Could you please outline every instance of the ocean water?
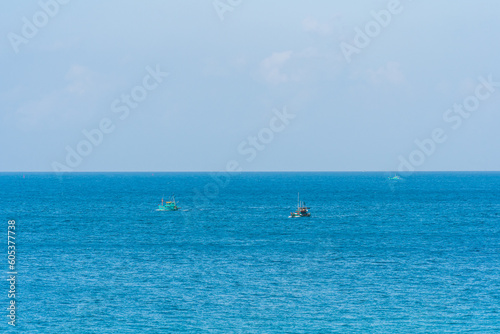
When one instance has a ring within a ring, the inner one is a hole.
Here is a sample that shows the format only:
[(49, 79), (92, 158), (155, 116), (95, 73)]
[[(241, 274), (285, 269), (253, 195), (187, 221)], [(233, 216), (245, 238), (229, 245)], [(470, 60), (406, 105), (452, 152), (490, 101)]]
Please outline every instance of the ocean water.
[[(416, 173), (398, 181), (389, 181), (385, 173), (247, 173), (232, 175), (201, 173), (120, 173), (83, 174), (0, 174), (0, 206), (3, 274), (7, 277), (7, 221), (16, 219), (16, 331), (27, 333), (432, 333), (455, 332), (500, 333), (500, 173)], [(9, 283), (2, 279), (0, 294), (2, 314), (0, 332), (12, 331), (7, 316)], [(296, 208), (298, 191), (310, 208), (311, 218), (288, 219), (288, 214)], [(162, 197), (175, 194), (181, 210), (174, 212), (155, 212)]]

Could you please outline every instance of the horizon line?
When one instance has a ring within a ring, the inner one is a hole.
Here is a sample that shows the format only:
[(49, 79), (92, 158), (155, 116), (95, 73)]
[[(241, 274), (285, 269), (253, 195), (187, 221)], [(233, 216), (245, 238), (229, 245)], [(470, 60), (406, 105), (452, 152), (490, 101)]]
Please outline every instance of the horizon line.
[(426, 173), (435, 173), (439, 172), (446, 173), (484, 172), (486, 173), (491, 172), (500, 172), (500, 170), (439, 170), (417, 171), (403, 171), (381, 170), (317, 170), (319, 171), (311, 170), (301, 170), (291, 171), (273, 170), (251, 171), (236, 171), (204, 170), (202, 171), (67, 171), (63, 172), (49, 171), (0, 171), (0, 173), (40, 173), (63, 174), (93, 173), (227, 173), (231, 174), (252, 173), (390, 173), (403, 174)]

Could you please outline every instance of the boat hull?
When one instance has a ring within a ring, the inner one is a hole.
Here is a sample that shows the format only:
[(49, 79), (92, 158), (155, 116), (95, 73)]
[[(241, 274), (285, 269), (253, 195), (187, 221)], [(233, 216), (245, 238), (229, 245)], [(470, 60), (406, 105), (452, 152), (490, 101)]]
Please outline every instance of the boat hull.
[(180, 208), (175, 205), (159, 205), (157, 210), (155, 211), (176, 211)]
[(290, 215), (289, 218), (295, 218), (310, 217), (311, 215), (310, 213), (304, 214), (300, 214), (294, 213)]

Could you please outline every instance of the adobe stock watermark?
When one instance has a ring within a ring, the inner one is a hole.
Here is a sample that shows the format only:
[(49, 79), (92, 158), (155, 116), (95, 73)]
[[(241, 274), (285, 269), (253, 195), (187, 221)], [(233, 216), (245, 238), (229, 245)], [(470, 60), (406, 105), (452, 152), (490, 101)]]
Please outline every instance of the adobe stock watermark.
[(359, 54), (364, 49), (369, 46), (373, 39), (380, 35), (384, 28), (387, 28), (392, 21), (393, 17), (402, 13), (403, 9), (403, 6), (399, 0), (390, 0), (387, 4), (386, 9), (382, 9), (378, 11), (371, 10), (370, 14), (373, 19), (364, 24), (363, 29), (358, 26), (354, 28), (355, 35), (353, 39), (352, 43), (342, 42), (339, 45), (343, 55), (347, 62), (350, 63), (354, 54)]
[(231, 12), (243, 2), (243, 0), (214, 0), (213, 2), (213, 6), (218, 16), (221, 21), (224, 21), (224, 16), (226, 12)]
[(68, 4), (71, 0), (40, 0), (38, 3), (40, 9), (34, 13), (30, 19), (24, 16), (22, 19), (23, 24), (21, 28), (20, 34), (9, 32), (7, 36), (12, 48), (16, 54), (19, 53), (19, 48), (21, 44), (26, 44), (38, 34), (39, 30), (46, 26), (50, 21), (53, 18), (59, 13), (61, 6)]
[(236, 149), (238, 153), (245, 160), (231, 160), (226, 163), (225, 171), (216, 173), (211, 173), (210, 176), (213, 181), (205, 184), (202, 190), (198, 189), (194, 190), (193, 202), (196, 207), (207, 205), (217, 198), (221, 190), (228, 186), (230, 182), (232, 172), (239, 172), (243, 171), (242, 163), (250, 163), (255, 160), (259, 153), (265, 150), (273, 141), (277, 135), (285, 130), (292, 120), (296, 118), (296, 115), (289, 113), (285, 106), (281, 111), (277, 109), (273, 109), (273, 115), (268, 122), (268, 126), (264, 127), (254, 135), (249, 136), (238, 145)]
[[(90, 130), (84, 129), (81, 132), (84, 138), (79, 141), (74, 148), (68, 145), (66, 147), (66, 157), (63, 163), (56, 161), (52, 162), (52, 169), (56, 172), (70, 172), (79, 167), (85, 158), (89, 156), (93, 151), (97, 147), (103, 143), (105, 136), (110, 134), (116, 129), (116, 124), (110, 117), (103, 117), (96, 127)], [(116, 114), (119, 120), (124, 121), (129, 117), (131, 110), (138, 108), (141, 102), (145, 100), (150, 92), (159, 87), (159, 86), (169, 74), (160, 70), (160, 66), (157, 64), (155, 70), (148, 65), (145, 69), (147, 73), (143, 78), (141, 84), (133, 87), (128, 94), (124, 93), (118, 98), (112, 101), (110, 109), (113, 114)]]
[[(472, 115), (471, 113), (478, 110), (482, 102), (488, 99), (496, 92), (496, 88), (500, 87), (500, 83), (493, 80), (491, 73), (487, 78), (481, 77), (478, 78), (479, 82), (474, 91), (474, 93), (466, 97), (461, 104), (455, 103), (452, 108), (447, 109), (442, 116), (444, 122), (448, 123), (452, 130), (458, 130), (462, 125), (464, 120), (468, 119)], [(448, 138), (445, 129), (438, 127), (433, 129), (429, 137), (422, 140), (416, 139), (414, 142), (417, 147), (406, 157), (402, 155), (399, 156), (399, 162), (398, 171), (407, 174), (412, 174), (416, 169), (424, 164), (428, 158), (436, 152), (438, 145), (444, 143)]]

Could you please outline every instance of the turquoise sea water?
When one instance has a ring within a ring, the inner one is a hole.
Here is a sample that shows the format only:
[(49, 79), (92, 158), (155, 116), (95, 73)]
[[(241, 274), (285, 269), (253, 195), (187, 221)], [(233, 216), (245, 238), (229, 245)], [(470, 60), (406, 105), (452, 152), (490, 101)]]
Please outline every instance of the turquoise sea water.
[[(16, 299), (17, 332), (31, 333), (387, 333), (500, 332), (500, 173), (417, 173), (398, 181), (389, 181), (385, 173), (246, 173), (233, 175), (197, 173), (24, 174), (0, 174), (1, 229), (3, 274), (7, 276), (7, 220), (16, 219), (17, 272)], [(296, 206), (298, 191), (313, 213), (311, 218), (288, 219), (288, 215)], [(0, 293), (3, 312), (0, 331), (7, 331), (8, 281), (2, 280)], [(156, 212), (157, 205), (174, 192), (181, 212)]]

